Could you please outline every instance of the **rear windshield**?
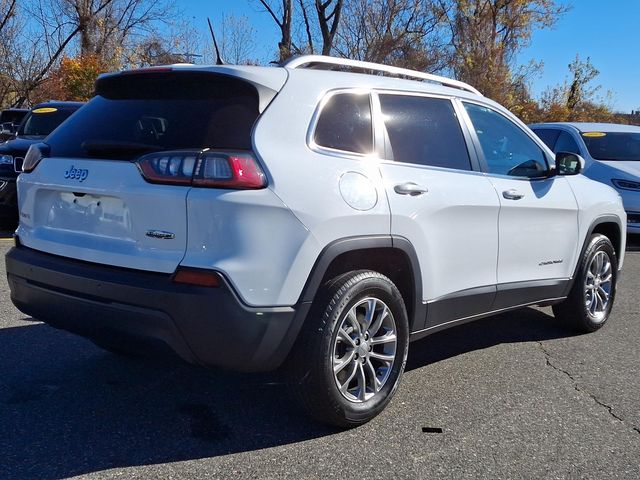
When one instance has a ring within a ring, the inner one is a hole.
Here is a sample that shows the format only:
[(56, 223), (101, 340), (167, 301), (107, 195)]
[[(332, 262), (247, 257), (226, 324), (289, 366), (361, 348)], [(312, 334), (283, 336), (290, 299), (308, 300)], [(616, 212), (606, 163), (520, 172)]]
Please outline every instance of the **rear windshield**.
[(18, 133), (18, 136), (44, 138), (54, 130), (77, 109), (60, 109), (49, 107), (43, 107), (41, 108), (36, 108), (28, 114)]
[(640, 133), (602, 132), (587, 132), (582, 134), (583, 139), (591, 156), (596, 159), (601, 160), (640, 161)]
[(100, 79), (96, 86), (96, 96), (72, 118), (47, 139), (52, 156), (132, 159), (151, 151), (215, 148), (222, 149), (251, 149), (251, 130), (259, 114), (258, 94), (254, 87), (243, 81), (231, 77), (202, 72), (155, 72), (140, 74), (123, 74)]

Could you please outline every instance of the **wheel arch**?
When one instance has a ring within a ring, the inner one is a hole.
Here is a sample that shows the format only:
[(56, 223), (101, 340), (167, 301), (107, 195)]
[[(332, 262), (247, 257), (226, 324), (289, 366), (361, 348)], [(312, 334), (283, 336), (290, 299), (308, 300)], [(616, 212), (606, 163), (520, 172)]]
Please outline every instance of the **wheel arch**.
[(620, 259), (623, 252), (625, 235), (626, 231), (621, 224), (619, 217), (612, 215), (605, 215), (596, 218), (591, 224), (584, 239), (571, 279), (567, 286), (566, 295), (568, 295), (575, 280), (580, 264), (585, 252), (588, 247), (590, 239), (593, 234), (601, 234), (606, 236), (611, 242), (614, 248), (617, 258)]
[(622, 238), (623, 232), (618, 218), (613, 216), (607, 216), (605, 217), (601, 217), (593, 223), (587, 235), (582, 252), (586, 249), (587, 243), (590, 236), (597, 233), (602, 234), (609, 238), (609, 239), (613, 245), (617, 257), (620, 258), (622, 248)]
[(410, 331), (421, 328), (426, 316), (426, 306), (422, 301), (422, 279), (420, 267), (414, 247), (405, 237), (384, 235), (386, 236), (364, 236), (350, 237), (337, 240), (326, 246), (319, 255), (299, 299), (299, 303), (312, 303), (318, 291), (325, 282), (341, 274), (352, 270), (367, 269), (376, 271), (390, 278), (398, 288), (403, 297), (408, 314)]

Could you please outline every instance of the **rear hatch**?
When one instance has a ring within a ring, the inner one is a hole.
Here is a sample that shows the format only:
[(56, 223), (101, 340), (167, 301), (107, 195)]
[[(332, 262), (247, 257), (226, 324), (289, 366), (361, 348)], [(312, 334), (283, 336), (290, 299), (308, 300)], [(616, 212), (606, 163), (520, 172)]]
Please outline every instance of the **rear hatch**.
[[(20, 174), (18, 182), (20, 225), (17, 232), (22, 245), (45, 252), (96, 263), (166, 273), (173, 272), (184, 256), (187, 243), (187, 223), (186, 200), (196, 159), (206, 149), (243, 152), (251, 150), (251, 130), (267, 97), (276, 91), (225, 72), (162, 68), (107, 76), (98, 80), (95, 97), (34, 150), (43, 157), (31, 172)], [(145, 174), (140, 158), (155, 157), (147, 164), (161, 172), (151, 178)]]

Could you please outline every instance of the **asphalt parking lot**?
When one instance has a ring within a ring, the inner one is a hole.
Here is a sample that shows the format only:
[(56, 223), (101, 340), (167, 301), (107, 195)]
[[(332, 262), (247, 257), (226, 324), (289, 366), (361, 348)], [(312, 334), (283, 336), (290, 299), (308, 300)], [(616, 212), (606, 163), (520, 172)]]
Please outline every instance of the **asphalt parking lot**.
[[(525, 308), (439, 333), (411, 345), (407, 373), (390, 407), (379, 417), (361, 428), (340, 432), (311, 422), (293, 407), (277, 375), (250, 375), (208, 371), (168, 359), (125, 358), (104, 352), (87, 341), (26, 318), (10, 304), (3, 260), (0, 269), (0, 479), (115, 478), (510, 478), (640, 478), (640, 327), (638, 293), (640, 286), (640, 241), (632, 238), (611, 322), (597, 334), (574, 336), (558, 325), (548, 309)], [(11, 247), (10, 239), (0, 240), (0, 256)]]

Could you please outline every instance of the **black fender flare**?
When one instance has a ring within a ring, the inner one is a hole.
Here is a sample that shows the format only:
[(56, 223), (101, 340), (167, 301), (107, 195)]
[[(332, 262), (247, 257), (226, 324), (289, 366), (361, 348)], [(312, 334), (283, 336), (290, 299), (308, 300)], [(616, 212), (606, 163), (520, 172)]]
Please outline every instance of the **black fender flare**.
[[(618, 226), (620, 233), (620, 245), (614, 245), (615, 250), (620, 252), (622, 245), (622, 238), (626, 233), (626, 226), (623, 226), (619, 217), (615, 215), (603, 215), (595, 218), (592, 222), (588, 229), (578, 256), (574, 270), (570, 280), (567, 284), (567, 287), (564, 293), (566, 297), (568, 296), (574, 284), (582, 258), (588, 246), (590, 237), (598, 226), (605, 223), (614, 223)], [(609, 239), (613, 242), (613, 239)]]
[(348, 237), (336, 240), (327, 245), (320, 253), (312, 269), (299, 299), (298, 304), (312, 303), (321, 286), (321, 282), (333, 261), (341, 255), (349, 252), (361, 250), (387, 248), (401, 251), (407, 258), (411, 269), (413, 288), (413, 318), (409, 318), (413, 329), (421, 327), (426, 317), (426, 306), (422, 301), (422, 273), (417, 255), (412, 243), (405, 237), (389, 235), (372, 235), (370, 236), (358, 236)]

